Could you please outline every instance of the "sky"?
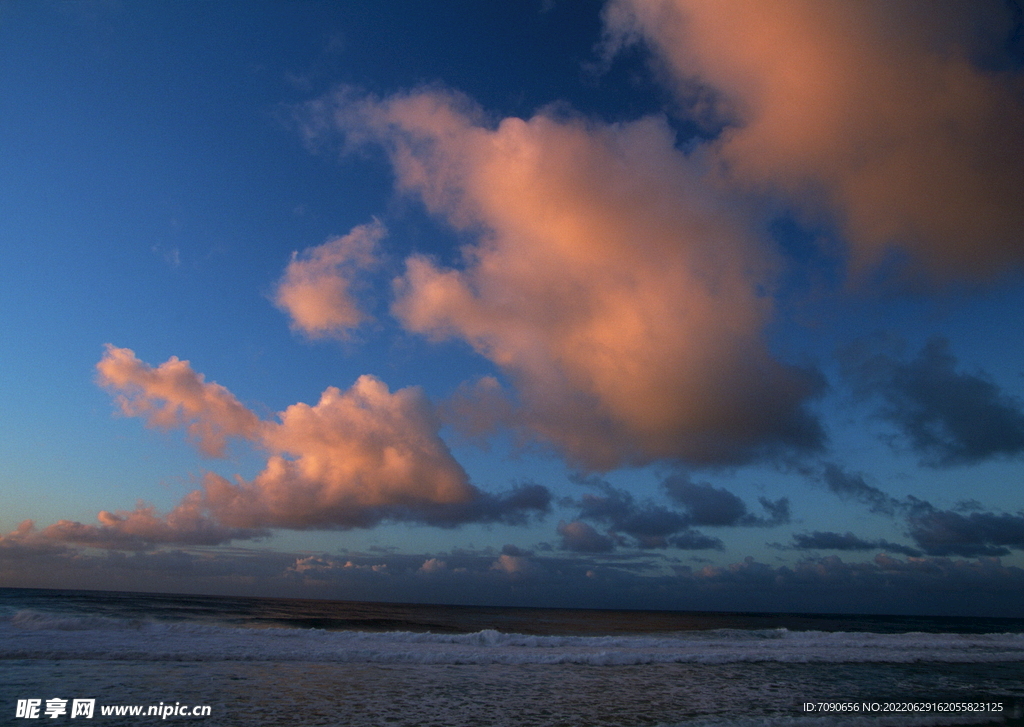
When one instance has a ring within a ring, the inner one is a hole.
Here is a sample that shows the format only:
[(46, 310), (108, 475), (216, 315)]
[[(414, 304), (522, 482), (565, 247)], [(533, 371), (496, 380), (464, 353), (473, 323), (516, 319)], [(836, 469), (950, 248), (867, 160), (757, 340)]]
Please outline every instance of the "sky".
[(0, 585), (493, 605), (704, 610), (1024, 616), (1024, 203), (1024, 44), (1020, 3), (629, 0), (468, 2), (160, 2), (0, 0), (0, 486)]

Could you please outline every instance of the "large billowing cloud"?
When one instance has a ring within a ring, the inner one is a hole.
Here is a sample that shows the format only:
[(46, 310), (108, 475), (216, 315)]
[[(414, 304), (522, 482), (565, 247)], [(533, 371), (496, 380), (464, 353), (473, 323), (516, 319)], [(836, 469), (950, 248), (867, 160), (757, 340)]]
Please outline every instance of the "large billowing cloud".
[(160, 426), (185, 426), (204, 454), (223, 454), (228, 435), (247, 440), (268, 454), (267, 467), (250, 482), (237, 477), (234, 482), (211, 472), (205, 476), (203, 489), (194, 491), (164, 517), (142, 504), (131, 512), (100, 512), (98, 526), (62, 520), (39, 533), (52, 540), (119, 549), (140, 549), (159, 543), (214, 544), (234, 539), (266, 536), (268, 528), (323, 529), (373, 526), (384, 520), (406, 520), (453, 526), (467, 522), (523, 523), (530, 514), (547, 511), (551, 494), (541, 485), (522, 484), (501, 495), (483, 492), (472, 484), (439, 435), (440, 421), (422, 391), (414, 386), (393, 392), (373, 376), (362, 376), (346, 392), (330, 386), (315, 406), (299, 403), (286, 408), (277, 421), (261, 420), (222, 386), (206, 382), (187, 362), (173, 358), (155, 369), (138, 360), (131, 350), (109, 346), (99, 366), (101, 384), (117, 393), (122, 410)]
[(233, 484), (216, 475), (207, 476), (207, 498), (219, 516), (229, 522), (272, 522), (289, 527), (336, 525), (361, 525), (381, 519), (375, 512), (379, 508), (461, 503), (473, 498), (474, 493), (462, 468), (456, 463), (437, 434), (439, 426), (423, 393), (413, 387), (391, 393), (385, 384), (372, 376), (361, 376), (346, 393), (330, 386), (315, 406), (300, 403), (290, 406), (280, 416), (280, 423), (266, 428), (261, 443), (271, 454), (266, 468), (251, 483)]
[(674, 135), (662, 117), (609, 126), (543, 113), (530, 119), (506, 118), (493, 127), (465, 99), (438, 91), (423, 91), (377, 101), (344, 94), (315, 106), (353, 139), (374, 139), (388, 149), (400, 188), (422, 198), (429, 210), (476, 237), (455, 269), (413, 255), (395, 286), (394, 313), (408, 329), (436, 339), (461, 338), (504, 370), (515, 383), (518, 407), (514, 423), (561, 449), (573, 462), (595, 470), (665, 458), (707, 463), (742, 460), (781, 448), (815, 448), (824, 436), (803, 405), (821, 386), (816, 375), (778, 362), (769, 352), (761, 336), (772, 315), (773, 260), (741, 214), (709, 193), (699, 165), (675, 148)]
[(612, 0), (604, 11), (611, 49), (641, 38), (660, 59), (683, 99), (707, 120), (725, 127), (709, 150), (730, 181), (783, 195), (810, 214), (831, 213), (848, 240), (855, 270), (880, 262), (893, 247), (906, 252), (938, 279), (995, 275), (1024, 261), (1024, 206), (1019, 203), (1024, 183), (1024, 78), (1008, 59), (998, 57), (1015, 31), (1007, 4), (814, 0), (703, 2), (696, 0)]
[(376, 222), (357, 226), (346, 235), (332, 239), (322, 245), (294, 254), (276, 291), (274, 299), (276, 304), (290, 315), (293, 327), (312, 338), (330, 336), (345, 338), (349, 330), (359, 325), (365, 319), (352, 290), (358, 271), (373, 266), (375, 246), (386, 232), (382, 224)]

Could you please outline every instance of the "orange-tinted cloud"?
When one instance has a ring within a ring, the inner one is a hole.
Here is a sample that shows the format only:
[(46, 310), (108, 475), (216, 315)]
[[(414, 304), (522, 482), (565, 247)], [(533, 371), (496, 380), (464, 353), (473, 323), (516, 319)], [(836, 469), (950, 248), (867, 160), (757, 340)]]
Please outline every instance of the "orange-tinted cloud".
[(518, 425), (560, 448), (573, 462), (595, 469), (672, 457), (702, 463), (740, 460), (779, 446), (812, 448), (821, 442), (821, 430), (802, 405), (818, 386), (815, 376), (778, 362), (767, 350), (761, 332), (772, 316), (771, 285), (775, 264), (745, 218), (708, 191), (700, 165), (675, 148), (673, 133), (660, 117), (610, 125), (540, 114), (528, 120), (508, 117), (495, 127), (486, 125), (464, 99), (440, 92), (419, 92), (378, 101), (338, 97), (334, 120), (357, 138), (375, 137), (389, 151), (400, 188), (420, 196), (432, 212), (445, 216), (452, 225), (479, 234), (478, 243), (465, 248), (461, 268), (443, 268), (429, 258), (414, 255), (395, 284), (394, 313), (407, 328), (433, 338), (460, 337), (508, 373), (518, 389)]
[(684, 100), (702, 99), (705, 113), (729, 124), (709, 152), (730, 181), (785, 195), (787, 200), (811, 214), (832, 214), (848, 241), (852, 268), (859, 273), (883, 260), (892, 249), (902, 250), (937, 280), (991, 277), (1024, 261), (1024, 133), (1024, 81), (1020, 73), (980, 70), (972, 60), (981, 37), (997, 48), (1012, 32), (1006, 8), (978, 3), (907, 3), (812, 0), (703, 2), (699, 0), (611, 0), (604, 13), (613, 46), (641, 37), (667, 68)]
[(377, 220), (369, 224), (357, 226), (345, 236), (335, 238), (322, 245), (294, 254), (276, 291), (274, 298), (276, 304), (290, 315), (293, 328), (312, 338), (331, 336), (345, 338), (350, 330), (364, 321), (364, 315), (353, 295), (352, 289), (358, 271), (374, 265), (374, 248), (387, 231)]
[(103, 357), (97, 366), (99, 384), (116, 393), (116, 400), (125, 415), (143, 417), (149, 425), (166, 429), (183, 426), (205, 455), (213, 457), (224, 456), (227, 436), (253, 438), (261, 425), (258, 417), (239, 402), (227, 389), (215, 383), (206, 383), (202, 374), (193, 371), (188, 362), (173, 357), (155, 369), (138, 359), (130, 349), (118, 348), (108, 344)]
[(90, 525), (64, 519), (43, 529), (39, 534), (44, 539), (115, 550), (145, 550), (156, 544), (216, 545), (236, 539), (251, 539), (269, 536), (266, 529), (246, 529), (225, 527), (209, 515), (201, 491), (193, 491), (184, 498), (181, 503), (165, 516), (158, 516), (154, 508), (138, 504), (134, 511), (101, 511), (97, 517), (101, 525)]
[(423, 506), (460, 504), (473, 500), (478, 493), (438, 435), (439, 424), (427, 399), (418, 388), (407, 388), (391, 393), (383, 382), (371, 376), (361, 376), (348, 392), (328, 387), (317, 405), (293, 404), (280, 415), (280, 423), (267, 426), (260, 443), (270, 454), (266, 468), (250, 483), (233, 483), (214, 474), (206, 475), (206, 501), (222, 521), (240, 526), (267, 525), (296, 528), (369, 525), (404, 507), (414, 511)]
[(157, 515), (153, 508), (140, 505), (133, 511), (99, 513), (100, 526), (63, 520), (41, 531), (42, 538), (106, 548), (139, 549), (160, 543), (214, 544), (234, 539), (260, 537), (273, 527), (294, 529), (371, 527), (384, 520), (409, 520), (452, 526), (467, 522), (523, 522), (531, 514), (547, 511), (551, 494), (539, 485), (524, 484), (498, 496), (475, 488), (438, 434), (441, 424), (430, 402), (417, 386), (393, 391), (373, 376), (361, 376), (347, 392), (329, 386), (315, 406), (298, 403), (280, 413), (278, 421), (261, 420), (222, 386), (207, 382), (185, 362), (173, 357), (155, 369), (138, 360), (132, 351), (109, 346), (98, 367), (102, 384), (115, 393), (123, 411), (161, 426), (185, 425), (204, 453), (222, 453), (226, 435), (247, 439), (268, 455), (267, 467), (251, 481), (232, 480), (207, 472), (203, 489), (191, 492), (166, 516)]

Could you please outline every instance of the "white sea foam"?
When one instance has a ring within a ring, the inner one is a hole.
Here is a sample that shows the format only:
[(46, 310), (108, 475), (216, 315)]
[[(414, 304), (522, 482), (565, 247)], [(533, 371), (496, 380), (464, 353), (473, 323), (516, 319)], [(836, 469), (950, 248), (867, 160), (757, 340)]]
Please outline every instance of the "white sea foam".
[(485, 630), (466, 634), (421, 633), (401, 631), (377, 632), (282, 628), (239, 628), (183, 622), (164, 622), (46, 614), (32, 611), (21, 611), (0, 621), (0, 658), (57, 659), (125, 659), (149, 661), (290, 661), (397, 664), (573, 664), (602, 666), (683, 663), (723, 664), (749, 662), (809, 663), (983, 663), (1024, 661), (1024, 634), (952, 634), (918, 633), (889, 634), (842, 632), (728, 629), (641, 635), (588, 636), (541, 636)]

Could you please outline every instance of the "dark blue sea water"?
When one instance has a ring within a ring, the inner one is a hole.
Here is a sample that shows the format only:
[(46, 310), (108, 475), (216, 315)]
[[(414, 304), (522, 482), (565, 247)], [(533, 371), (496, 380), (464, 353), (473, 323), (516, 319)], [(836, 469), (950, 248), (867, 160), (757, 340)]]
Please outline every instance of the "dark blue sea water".
[[(0, 589), (0, 724), (117, 724), (287, 725), (532, 726), (841, 725), (1021, 724), (1024, 707), (1024, 619), (741, 614), (488, 608), (152, 594)], [(73, 715), (76, 700), (92, 700), (93, 716)]]

